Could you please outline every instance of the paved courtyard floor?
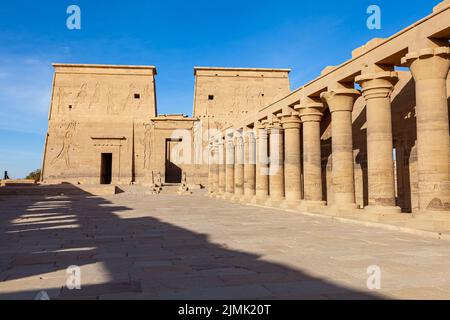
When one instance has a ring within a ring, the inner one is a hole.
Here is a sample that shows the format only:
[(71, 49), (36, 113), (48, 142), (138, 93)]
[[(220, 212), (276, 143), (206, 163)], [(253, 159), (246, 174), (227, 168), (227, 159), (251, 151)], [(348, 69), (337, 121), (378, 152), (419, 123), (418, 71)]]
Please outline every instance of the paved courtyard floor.
[[(315, 217), (209, 199), (200, 193), (192, 196), (163, 195), (151, 196), (125, 193), (111, 196), (95, 197), (88, 194), (82, 195), (49, 197), (43, 196), (7, 196), (0, 199), (0, 299), (33, 299), (43, 289), (52, 299), (364, 299), (399, 298), (450, 299), (450, 242)], [(69, 266), (79, 266), (81, 273), (81, 290), (69, 290), (66, 285)], [(381, 273), (381, 289), (369, 290), (367, 286), (369, 266), (379, 266)]]

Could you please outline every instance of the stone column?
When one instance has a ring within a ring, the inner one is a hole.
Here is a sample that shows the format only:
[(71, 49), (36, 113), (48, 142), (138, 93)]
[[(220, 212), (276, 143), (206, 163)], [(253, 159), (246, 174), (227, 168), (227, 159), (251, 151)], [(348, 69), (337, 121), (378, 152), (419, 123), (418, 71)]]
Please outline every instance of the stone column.
[(235, 183), (233, 200), (238, 201), (242, 200), (244, 195), (244, 143), (242, 135), (238, 135), (240, 136), (235, 137), (235, 151), (236, 155), (235, 160), (235, 166), (234, 171), (235, 175), (234, 180)]
[(285, 200), (281, 207), (294, 208), (299, 206), (301, 199), (301, 132), (300, 134), (301, 124), (300, 119), (297, 112), (289, 108), (285, 108), (280, 115), (282, 127), (284, 131), (284, 174), (285, 196)]
[(368, 172), (368, 192), (369, 204), (365, 209), (367, 211), (379, 214), (388, 213), (401, 213), (401, 208), (396, 207), (395, 192), (395, 183), (393, 153), (393, 145), (391, 107), (391, 94), (395, 85), (398, 81), (398, 74), (388, 69), (388, 67), (381, 67), (372, 65), (365, 67), (362, 71), (362, 75), (357, 77), (355, 81), (361, 85), (363, 95), (366, 101), (367, 131), (367, 150)]
[(256, 136), (257, 156), (255, 178), (256, 188), (255, 198), (251, 201), (258, 204), (263, 204), (267, 201), (269, 194), (269, 178), (268, 155), (268, 135), (266, 127), (265, 128), (266, 122), (257, 124), (256, 130), (257, 130)]
[(417, 150), (418, 166), (419, 212), (434, 212), (439, 211), (448, 213), (450, 209), (450, 155), (449, 122), (446, 80), (448, 75), (450, 63), (449, 59), (450, 51), (448, 47), (432, 47), (409, 53), (402, 59), (402, 63), (409, 66), (415, 81), (416, 89)]
[(321, 146), (320, 124), (323, 115), (322, 111), (324, 107), (322, 103), (318, 102), (306, 97), (306, 98), (302, 100), (298, 109), (303, 127), (303, 152), (304, 200), (303, 200), (300, 208), (307, 210), (311, 208), (324, 206), (326, 201), (322, 201), (322, 189)]
[(225, 146), (223, 138), (219, 138), (221, 139), (218, 142), (218, 150), (219, 160), (218, 164), (219, 170), (219, 190), (217, 196), (221, 197), (225, 195), (226, 177), (225, 162), (226, 164), (225, 153)]
[(235, 154), (235, 149), (234, 145), (233, 138), (227, 135), (226, 142), (226, 193), (225, 197), (229, 199), (233, 198), (234, 192), (234, 176)]
[(255, 188), (256, 154), (256, 143), (253, 131), (248, 130), (245, 134), (244, 139), (244, 191), (245, 200), (250, 201), (255, 195)]
[(328, 104), (331, 113), (332, 121), (332, 168), (333, 202), (333, 208), (347, 210), (350, 214), (350, 210), (358, 208), (355, 202), (354, 167), (352, 129), (352, 113), (355, 100), (359, 95), (359, 91), (355, 89), (346, 88), (341, 84), (335, 84), (336, 88), (328, 91), (321, 94), (321, 98)]
[(207, 195), (210, 196), (214, 193), (214, 177), (213, 179), (214, 171), (214, 145), (212, 141), (211, 141), (208, 146), (209, 155), (208, 160), (208, 191)]
[(285, 194), (284, 189), (284, 146), (283, 129), (278, 119), (273, 119), (269, 126), (270, 151), (269, 158), (269, 198), (265, 205), (272, 206), (279, 206), (284, 199)]
[(212, 169), (213, 191), (212, 196), (217, 195), (219, 192), (219, 147), (216, 140), (213, 143), (213, 150)]
[(207, 195), (210, 195), (214, 193), (213, 186), (213, 146), (211, 142), (209, 145), (208, 143), (208, 191)]

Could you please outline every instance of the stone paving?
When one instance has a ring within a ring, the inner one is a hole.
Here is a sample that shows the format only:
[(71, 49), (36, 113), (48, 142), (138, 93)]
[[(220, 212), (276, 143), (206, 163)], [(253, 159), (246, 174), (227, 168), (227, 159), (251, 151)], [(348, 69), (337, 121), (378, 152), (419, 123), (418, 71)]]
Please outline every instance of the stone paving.
[[(44, 289), (51, 299), (377, 299), (381, 298), (430, 299), (450, 299), (450, 242), (401, 233), (379, 228), (373, 228), (271, 209), (235, 204), (206, 197), (200, 192), (191, 196), (180, 196), (167, 194), (151, 196), (125, 193), (111, 196), (96, 197), (88, 194), (50, 197), (42, 195), (26, 196), (7, 196), (0, 199), (0, 299), (32, 299)], [(69, 290), (66, 286), (68, 275), (65, 270), (71, 265), (80, 266), (82, 290)], [(381, 267), (381, 290), (367, 289), (367, 268), (373, 265)]]

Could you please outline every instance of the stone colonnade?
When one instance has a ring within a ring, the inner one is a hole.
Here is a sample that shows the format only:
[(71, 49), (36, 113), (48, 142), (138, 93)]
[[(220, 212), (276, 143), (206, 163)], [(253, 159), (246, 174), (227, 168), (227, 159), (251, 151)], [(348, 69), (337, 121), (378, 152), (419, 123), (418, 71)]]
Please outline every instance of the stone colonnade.
[[(304, 96), (294, 104), (285, 106), (276, 113), (254, 121), (252, 125), (237, 130), (235, 134), (223, 134), (212, 139), (212, 162), (210, 170), (210, 195), (219, 197), (265, 205), (310, 210), (326, 206), (322, 194), (321, 149), (321, 134), (320, 127), (324, 110), (328, 108), (331, 114), (332, 148), (332, 182), (333, 199), (331, 209), (341, 212), (358, 212), (366, 214), (402, 215), (396, 204), (391, 111), (391, 95), (398, 80), (398, 75), (393, 66), (366, 63), (355, 77), (344, 81), (329, 83), (326, 89), (311, 96)], [(450, 213), (450, 154), (449, 121), (446, 83), (450, 64), (449, 47), (436, 45), (408, 53), (401, 61), (403, 65), (409, 67), (415, 82), (416, 98), (419, 213), (435, 214)], [(352, 113), (355, 102), (361, 95), (366, 102), (367, 133), (368, 189), (369, 205), (359, 211), (355, 199), (354, 162), (352, 134)]]

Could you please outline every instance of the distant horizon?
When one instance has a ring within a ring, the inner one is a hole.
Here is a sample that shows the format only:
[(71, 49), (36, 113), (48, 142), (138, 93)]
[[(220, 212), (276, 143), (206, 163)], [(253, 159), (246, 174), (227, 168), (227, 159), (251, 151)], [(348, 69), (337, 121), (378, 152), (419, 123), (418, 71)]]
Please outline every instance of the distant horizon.
[[(217, 2), (198, 1), (194, 3), (178, 1), (151, 3), (136, 0), (124, 6), (120, 1), (89, 1), (85, 0), (53, 2), (21, 0), (5, 4), (0, 7), (0, 102), (0, 179), (6, 170), (11, 178), (23, 178), (29, 173), (40, 168), (47, 127), (53, 72), (52, 63), (136, 65), (155, 66), (158, 72), (156, 79), (156, 91), (159, 114), (183, 114), (191, 116), (194, 96), (194, 81), (193, 70), (195, 66), (290, 69), (291, 91), (314, 79), (327, 65), (339, 65), (350, 58), (351, 51), (372, 39), (388, 37), (431, 13), (432, 6), (440, 2), (423, 3), (401, 0), (394, 3), (386, 0), (376, 1), (382, 12), (381, 30), (371, 30), (366, 27), (367, 8), (374, 3), (368, 1), (322, 2), (318, 11), (315, 3), (260, 1), (241, 2), (236, 0)], [(66, 25), (67, 7), (76, 3), (81, 9), (81, 30), (69, 30)]]

